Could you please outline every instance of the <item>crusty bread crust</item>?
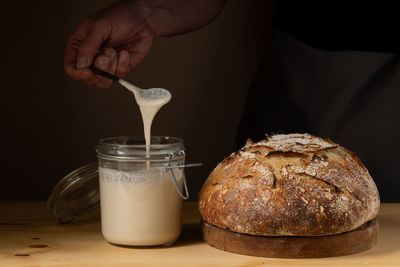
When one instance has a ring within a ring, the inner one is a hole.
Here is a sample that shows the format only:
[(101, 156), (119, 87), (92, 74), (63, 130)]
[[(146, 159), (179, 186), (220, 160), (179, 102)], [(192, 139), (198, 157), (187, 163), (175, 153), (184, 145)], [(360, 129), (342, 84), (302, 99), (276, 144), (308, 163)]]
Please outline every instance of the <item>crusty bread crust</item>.
[(290, 134), (286, 135), (274, 135), (256, 143), (250, 141), (239, 151), (232, 154), (217, 166), (210, 175), (201, 189), (199, 197), (199, 207), (202, 219), (213, 225), (236, 232), (256, 235), (273, 236), (317, 236), (337, 234), (355, 229), (376, 216), (379, 209), (380, 201), (377, 187), (357, 155), (331, 141), (308, 134)]

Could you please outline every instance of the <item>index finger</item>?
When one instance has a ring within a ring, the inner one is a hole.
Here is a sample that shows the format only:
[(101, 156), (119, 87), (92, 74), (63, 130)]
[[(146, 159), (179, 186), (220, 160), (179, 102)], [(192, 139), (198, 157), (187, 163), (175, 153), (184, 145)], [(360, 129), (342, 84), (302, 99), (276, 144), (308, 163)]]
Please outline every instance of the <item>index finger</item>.
[(64, 69), (67, 74), (74, 79), (81, 80), (81, 75), (86, 76), (86, 78), (92, 74), (90, 70), (84, 69), (81, 70), (76, 68), (76, 64), (78, 53), (82, 43), (86, 38), (90, 30), (91, 20), (86, 18), (77, 28), (67, 41), (67, 44), (64, 59)]

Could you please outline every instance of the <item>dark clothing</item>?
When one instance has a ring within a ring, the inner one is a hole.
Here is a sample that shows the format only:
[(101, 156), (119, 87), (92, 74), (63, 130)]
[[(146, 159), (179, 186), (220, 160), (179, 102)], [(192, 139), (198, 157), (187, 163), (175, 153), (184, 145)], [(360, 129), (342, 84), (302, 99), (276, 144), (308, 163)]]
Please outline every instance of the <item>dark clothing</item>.
[(345, 50), (379, 52), (396, 53), (400, 51), (400, 40), (398, 33), (400, 24), (399, 17), (399, 12), (396, 1), (324, 1), (310, 0), (304, 1), (282, 0), (274, 1), (274, 24), (276, 28), (281, 30), (310, 46), (323, 50), (332, 50), (336, 51)]
[[(276, 26), (284, 30), (276, 30), (269, 52), (256, 78), (250, 88), (246, 108), (238, 132), (238, 147), (242, 146), (247, 137), (257, 140), (264, 138), (265, 133), (302, 133), (306, 132), (329, 139), (357, 153), (367, 168), (378, 187), (382, 202), (400, 202), (400, 196), (397, 192), (400, 186), (400, 149), (400, 55), (382, 52), (394, 52), (400, 49), (400, 43), (392, 36), (388, 36), (387, 28), (375, 28), (372, 14), (384, 12), (385, 8), (380, 9), (362, 2), (364, 11), (357, 10), (357, 5), (341, 5), (342, 9), (327, 6), (326, 1), (311, 1), (315, 8), (308, 7), (308, 1), (282, 1), (276, 1)], [(316, 5), (322, 12), (314, 12)], [(395, 12), (395, 8), (390, 6), (391, 12)], [(384, 22), (391, 23), (390, 17)], [(390, 31), (393, 36), (395, 31)]]

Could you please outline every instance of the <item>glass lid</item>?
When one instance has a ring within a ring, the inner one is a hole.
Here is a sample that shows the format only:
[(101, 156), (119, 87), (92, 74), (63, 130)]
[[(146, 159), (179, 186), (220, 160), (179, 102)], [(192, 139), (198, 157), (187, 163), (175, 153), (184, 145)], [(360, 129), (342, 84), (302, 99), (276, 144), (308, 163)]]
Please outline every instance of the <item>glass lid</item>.
[(58, 218), (59, 222), (64, 224), (72, 222), (75, 216), (83, 215), (99, 207), (100, 205), (100, 200), (98, 172), (98, 163), (96, 162), (84, 166), (70, 173), (57, 183), (52, 192), (47, 202), (47, 206), (52, 212), (54, 216)]

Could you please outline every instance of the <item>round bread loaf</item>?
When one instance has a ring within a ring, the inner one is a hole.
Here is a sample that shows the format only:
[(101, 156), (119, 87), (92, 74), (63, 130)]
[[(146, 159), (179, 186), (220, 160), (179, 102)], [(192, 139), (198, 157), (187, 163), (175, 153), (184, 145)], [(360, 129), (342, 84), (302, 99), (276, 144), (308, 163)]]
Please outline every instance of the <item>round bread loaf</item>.
[(379, 210), (380, 200), (376, 185), (357, 155), (331, 141), (308, 134), (290, 134), (286, 135), (274, 135), (256, 143), (250, 141), (239, 151), (232, 154), (217, 166), (210, 175), (201, 189), (199, 197), (199, 209), (203, 220), (215, 226), (235, 232), (255, 235), (274, 236), (319, 236), (337, 234), (355, 229), (376, 216)]

